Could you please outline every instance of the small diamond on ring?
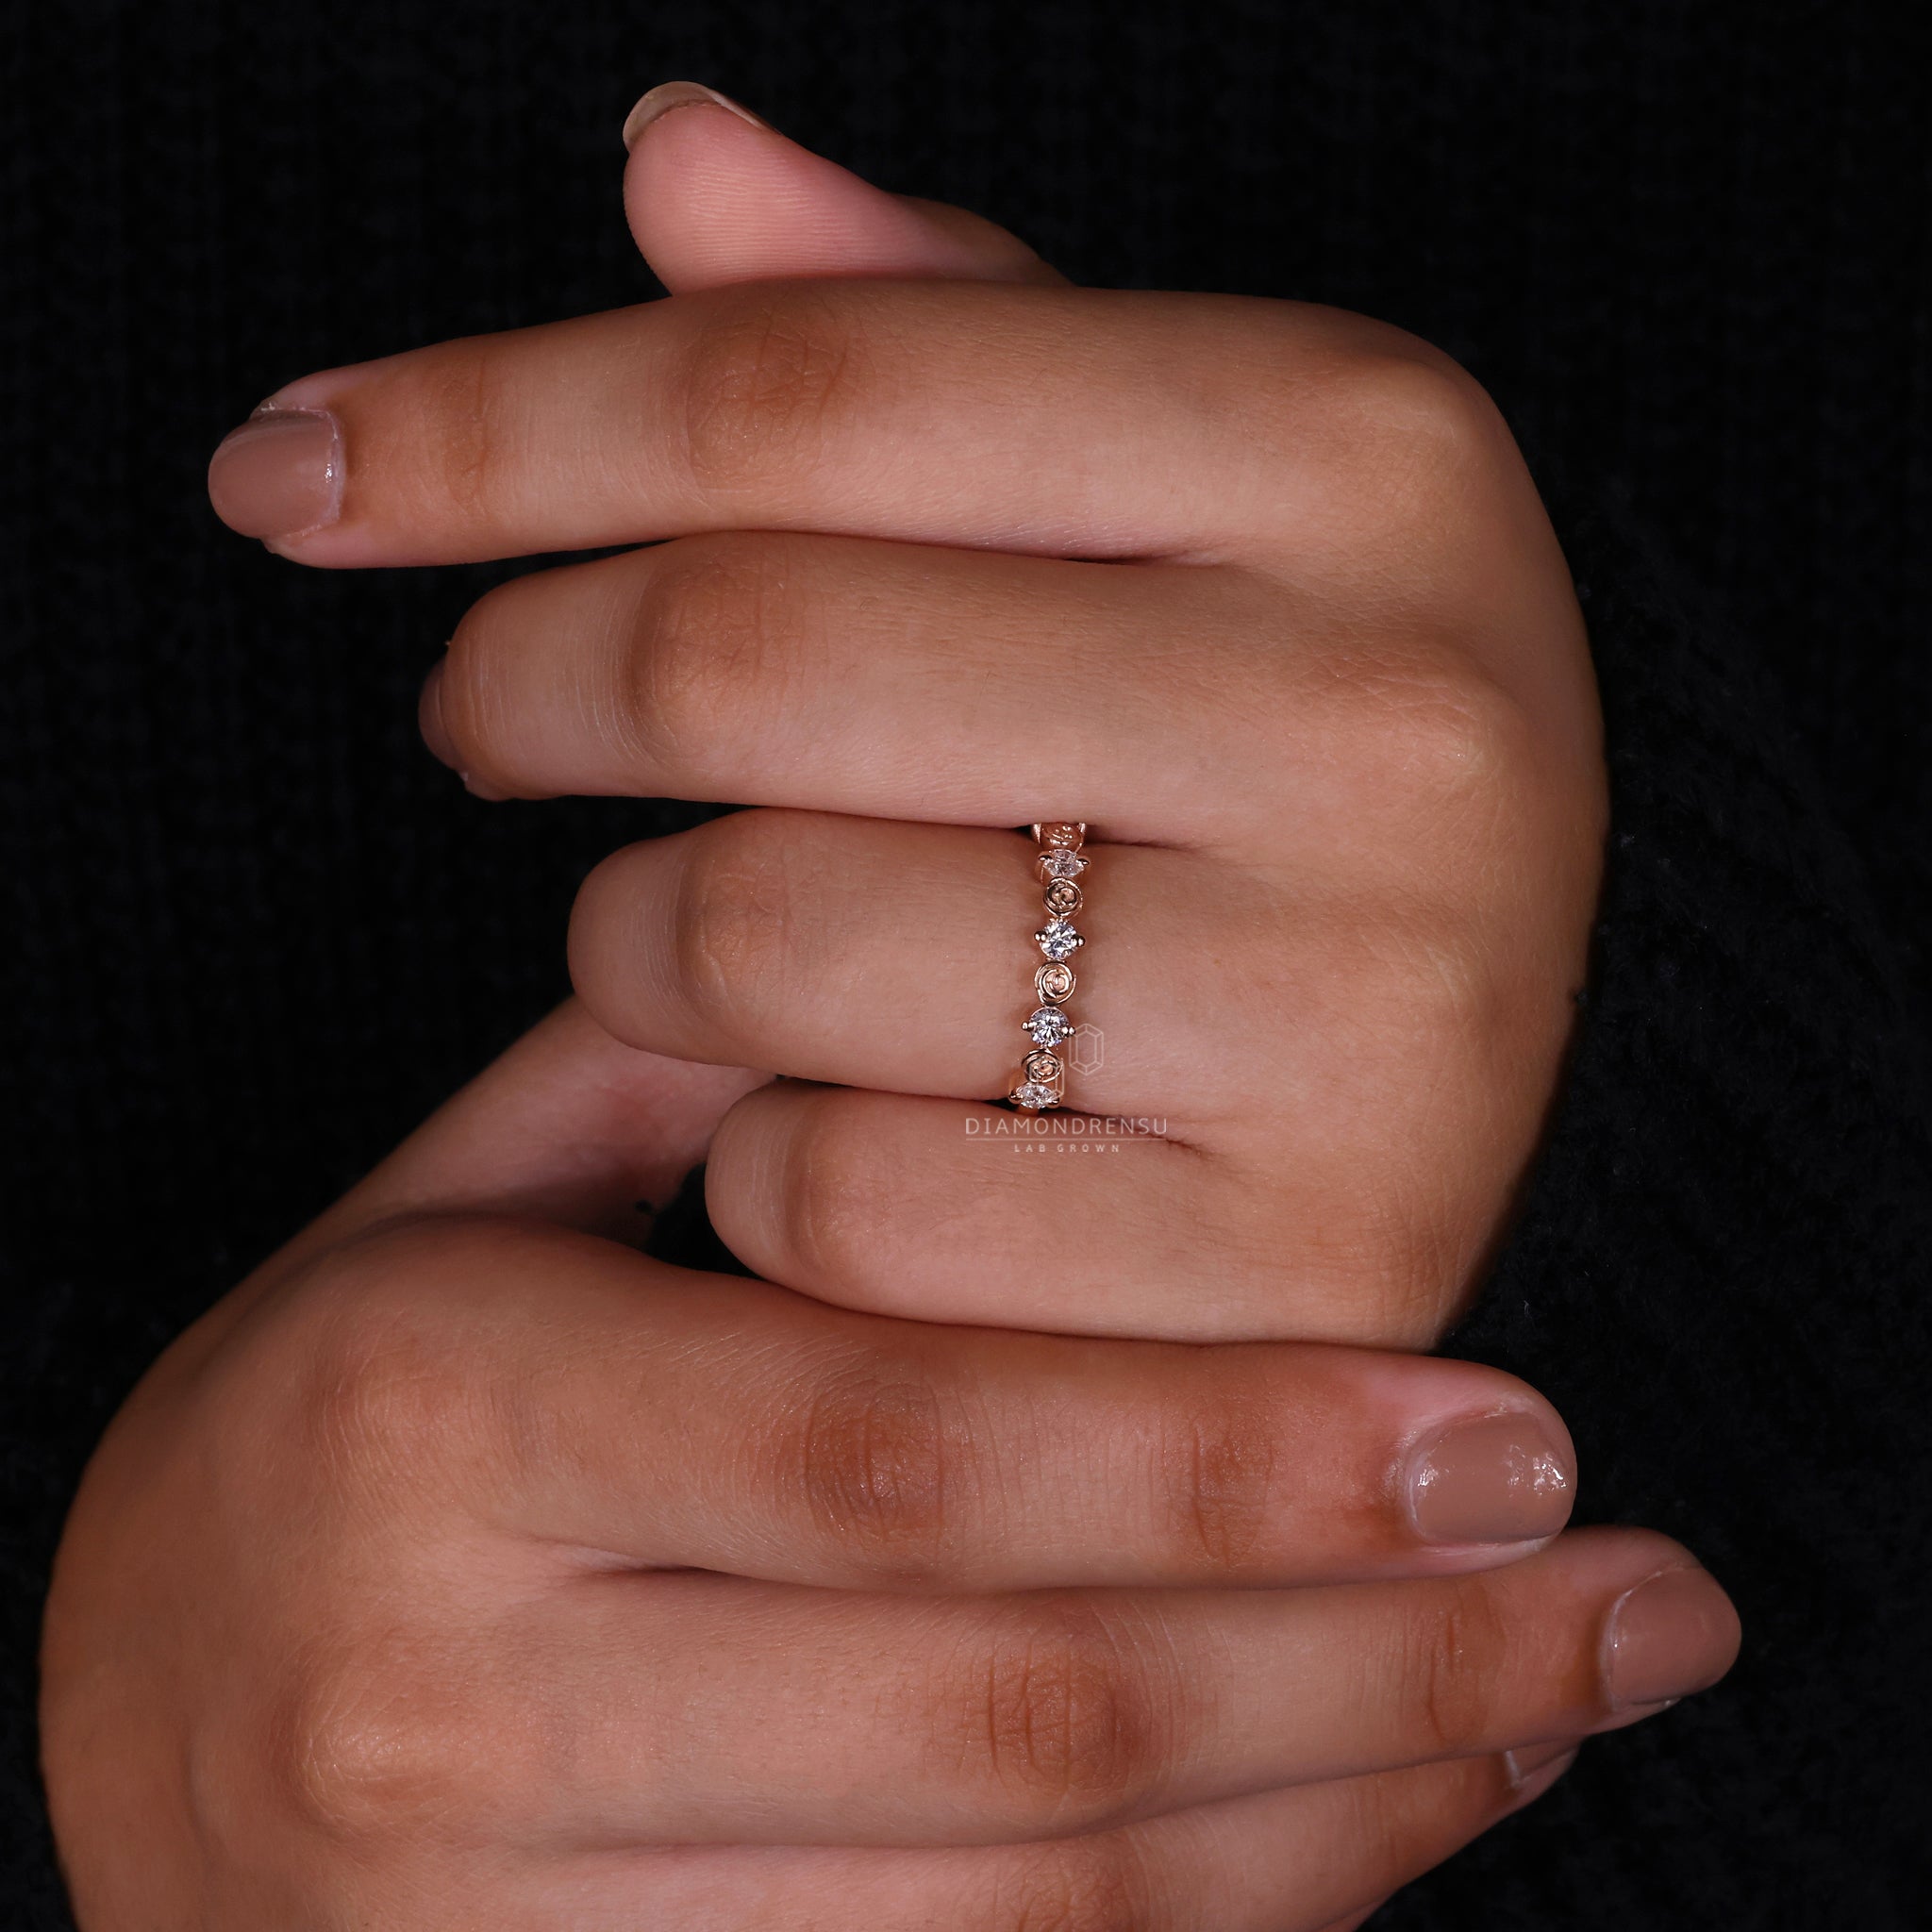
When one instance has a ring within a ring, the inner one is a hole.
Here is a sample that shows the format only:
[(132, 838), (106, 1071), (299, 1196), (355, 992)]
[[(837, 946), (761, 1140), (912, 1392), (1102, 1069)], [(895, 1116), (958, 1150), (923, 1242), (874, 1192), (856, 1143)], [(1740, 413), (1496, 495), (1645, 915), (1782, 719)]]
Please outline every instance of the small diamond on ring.
[(1084, 943), (1083, 938), (1065, 918), (1054, 917), (1034, 936), (1041, 951), (1050, 960), (1063, 961)]
[(1053, 1006), (1041, 1006), (1034, 1010), (1024, 1024), (1024, 1028), (1039, 1046), (1048, 1048), (1055, 1046), (1074, 1031), (1073, 1024), (1064, 1012)]

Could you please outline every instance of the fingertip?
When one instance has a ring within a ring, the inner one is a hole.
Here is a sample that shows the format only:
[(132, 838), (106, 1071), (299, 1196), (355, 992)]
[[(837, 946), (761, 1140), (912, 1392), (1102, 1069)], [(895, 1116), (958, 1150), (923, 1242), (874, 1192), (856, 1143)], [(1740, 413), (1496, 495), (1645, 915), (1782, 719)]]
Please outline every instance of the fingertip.
[(1716, 1579), (1693, 1560), (1665, 1567), (1624, 1592), (1610, 1609), (1603, 1634), (1601, 1666), (1607, 1702), (1614, 1712), (1649, 1715), (1718, 1682), (1736, 1663), (1741, 1645), (1741, 1623), (1734, 1604)]
[(265, 541), (272, 546), (333, 524), (341, 512), (343, 475), (343, 443), (341, 423), (326, 409), (264, 406), (225, 435), (210, 458), (207, 477), (208, 497), (218, 517), (235, 533)]
[(635, 103), (624, 121), (621, 137), (626, 151), (633, 151), (647, 127), (676, 108), (698, 105), (709, 105), (723, 109), (753, 126), (770, 131), (770, 125), (737, 101), (713, 89), (696, 82), (678, 80), (653, 86)]
[(440, 762), (453, 770), (459, 769), (458, 755), (444, 716), (442, 695), (447, 665), (447, 658), (438, 661), (425, 680), (419, 696), (418, 710), (419, 731), (427, 748)]
[(785, 136), (735, 102), (695, 83), (670, 83), (644, 95), (625, 123), (627, 162), (623, 183), (626, 218), (641, 253), (669, 291), (682, 292), (741, 281), (816, 276), (865, 276), (1037, 282), (1059, 280), (1018, 238), (967, 211), (891, 194)]

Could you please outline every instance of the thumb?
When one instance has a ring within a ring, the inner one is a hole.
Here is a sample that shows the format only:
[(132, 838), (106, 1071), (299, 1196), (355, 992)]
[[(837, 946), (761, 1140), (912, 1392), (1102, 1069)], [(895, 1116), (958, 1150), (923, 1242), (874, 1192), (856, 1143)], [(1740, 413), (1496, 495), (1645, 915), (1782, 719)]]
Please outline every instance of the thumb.
[(672, 1199), (684, 1177), (705, 1156), (717, 1122), (736, 1100), (770, 1076), (743, 1070), (683, 1063), (629, 1048), (610, 1038), (573, 999), (552, 1013), (443, 1106), (377, 1167), (273, 1259), (276, 1272), (399, 1215), (468, 1211), (525, 1214), (620, 1240), (641, 1241), (655, 1210)]
[(1058, 283), (1064, 279), (1014, 236), (966, 210), (886, 192), (791, 141), (724, 96), (691, 82), (671, 82), (649, 91), (634, 107), (623, 128), (629, 155), (624, 189), (627, 221), (641, 252), (669, 291), (677, 292), (747, 280), (793, 277), (866, 276)]

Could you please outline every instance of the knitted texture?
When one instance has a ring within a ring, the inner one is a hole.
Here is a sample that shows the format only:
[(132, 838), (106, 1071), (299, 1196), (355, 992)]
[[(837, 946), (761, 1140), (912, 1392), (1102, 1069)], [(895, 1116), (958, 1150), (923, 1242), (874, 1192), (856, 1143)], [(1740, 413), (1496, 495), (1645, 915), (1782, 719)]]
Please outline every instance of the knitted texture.
[(1579, 1441), (1583, 1519), (1643, 1521), (1682, 1537), (1739, 1598), (1747, 1650), (1724, 1687), (1588, 1751), (1557, 1790), (1400, 1897), (1375, 1924), (1424, 1928), (1834, 1928), (1915, 1925), (1925, 1753), (1913, 1719), (1925, 1550), (1926, 965), (1928, 489), (1928, 11), (1859, 0), (1774, 8), (1587, 0), (1233, 0), (1185, 8), (1118, 0), (442, 4), (391, 0), (379, 9), (75, 0), (5, 12), (0, 418), (0, 977), (4, 1274), (14, 1309), (0, 1372), (0, 1921), (36, 1932), (66, 1925), (33, 1775), (32, 1652), (47, 1563), (75, 1479), (105, 1420), (160, 1345), (563, 992), (562, 925), (577, 880), (607, 850), (698, 816), (664, 803), (478, 806), (415, 742), (414, 691), (464, 606), (514, 569), (305, 574), (219, 530), (201, 488), (208, 451), (265, 392), (303, 371), (443, 337), (601, 308), (651, 293), (618, 209), (618, 124), (643, 86), (683, 75), (710, 81), (885, 186), (971, 205), (1015, 227), (1079, 280), (1306, 297), (1377, 313), (1443, 344), (1496, 393), (1547, 485), (1584, 591), (1609, 724), (1614, 833), (1596, 958), (1573, 1064), (1515, 1233), (1455, 1350), (1507, 1365), (1553, 1396)]

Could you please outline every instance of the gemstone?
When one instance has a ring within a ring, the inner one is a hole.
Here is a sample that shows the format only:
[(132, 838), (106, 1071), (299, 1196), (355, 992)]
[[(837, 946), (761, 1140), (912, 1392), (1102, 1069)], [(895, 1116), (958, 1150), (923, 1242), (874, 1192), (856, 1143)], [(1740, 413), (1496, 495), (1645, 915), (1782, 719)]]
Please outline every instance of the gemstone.
[(1010, 1097), (1014, 1104), (1023, 1108), (1035, 1111), (1050, 1109), (1058, 1106), (1059, 1094), (1056, 1089), (1043, 1083), (1028, 1081), (1014, 1090)]
[(1047, 884), (1043, 896), (1045, 908), (1051, 915), (1067, 916), (1081, 910), (1083, 895), (1079, 887), (1069, 879), (1056, 879)]
[(1050, 880), (1072, 880), (1087, 868), (1091, 861), (1074, 852), (1066, 850), (1049, 850), (1039, 855), (1039, 866), (1042, 876)]
[(1073, 1022), (1058, 1008), (1053, 1006), (1041, 1006), (1024, 1022), (1024, 1029), (1040, 1047), (1053, 1047), (1074, 1031)]
[(1084, 943), (1084, 940), (1063, 917), (1049, 918), (1045, 926), (1035, 934), (1036, 941), (1048, 959), (1058, 962), (1067, 958)]

